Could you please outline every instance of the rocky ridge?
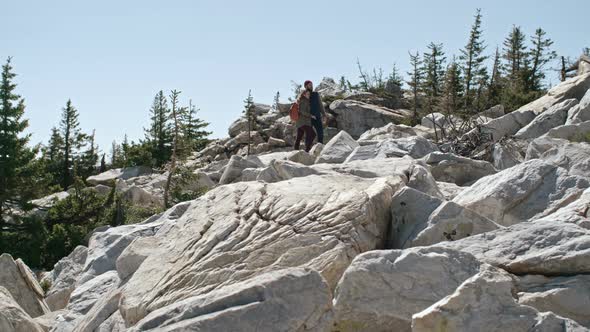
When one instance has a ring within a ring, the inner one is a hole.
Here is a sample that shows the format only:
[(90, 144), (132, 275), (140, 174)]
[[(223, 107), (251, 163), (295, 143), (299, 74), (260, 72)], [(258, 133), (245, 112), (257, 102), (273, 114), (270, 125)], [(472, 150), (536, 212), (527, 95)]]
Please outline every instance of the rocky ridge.
[[(402, 124), (410, 112), (393, 110), (352, 99), (337, 100), (330, 105), (333, 124), (326, 146), (316, 145), (310, 153), (290, 150), (292, 130), (283, 105), (276, 109), (257, 103), (260, 124), (254, 155), (244, 155), (244, 139), (248, 134), (241, 119), (231, 125), (228, 139), (215, 141), (190, 161), (201, 184), (212, 188), (203, 197), (179, 204), (138, 224), (96, 229), (86, 247), (79, 247), (44, 276), (43, 283), (51, 285), (46, 293), (24, 263), (7, 255), (0, 256), (0, 327), (2, 331), (474, 331), (587, 331), (590, 327), (590, 144), (583, 139), (590, 133), (590, 74), (584, 74), (556, 86), (545, 96), (507, 115), (497, 107), (480, 115), (482, 132), (493, 133), (486, 145), (487, 153), (477, 160), (455, 154), (446, 145), (434, 142), (434, 128), (447, 125), (427, 115), (421, 126), (411, 127)], [(137, 204), (158, 204), (160, 175), (144, 169), (126, 169), (99, 175), (87, 182), (134, 193)], [(343, 95), (327, 80), (319, 92)]]

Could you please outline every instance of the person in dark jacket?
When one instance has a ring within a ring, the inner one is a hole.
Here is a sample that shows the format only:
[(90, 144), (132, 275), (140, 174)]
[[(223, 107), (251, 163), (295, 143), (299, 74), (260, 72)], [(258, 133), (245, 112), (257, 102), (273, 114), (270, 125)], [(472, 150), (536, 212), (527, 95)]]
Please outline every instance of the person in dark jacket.
[(313, 91), (313, 84), (310, 80), (306, 80), (304, 84), (305, 90), (310, 92), (310, 98), (311, 114), (316, 118), (312, 120), (312, 125), (315, 130), (317, 134), (318, 139), (318, 143), (324, 143), (323, 124), (326, 118), (326, 114), (321, 97), (319, 93)]
[(298, 99), (299, 109), (299, 115), (298, 119), (295, 124), (297, 131), (296, 141), (294, 147), (295, 150), (299, 150), (301, 141), (304, 135), (305, 137), (305, 151), (309, 152), (311, 148), (316, 135), (312, 127), (312, 121), (314, 120), (314, 116), (311, 114), (310, 97), (310, 91), (304, 90)]

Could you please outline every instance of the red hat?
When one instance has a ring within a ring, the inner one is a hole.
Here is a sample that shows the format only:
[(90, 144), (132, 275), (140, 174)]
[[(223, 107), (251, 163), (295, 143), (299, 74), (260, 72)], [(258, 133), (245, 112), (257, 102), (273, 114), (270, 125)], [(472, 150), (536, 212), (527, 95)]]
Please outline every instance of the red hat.
[(313, 84), (312, 81), (308, 80), (307, 79), (304, 83), (304, 87), (305, 86), (309, 84)]

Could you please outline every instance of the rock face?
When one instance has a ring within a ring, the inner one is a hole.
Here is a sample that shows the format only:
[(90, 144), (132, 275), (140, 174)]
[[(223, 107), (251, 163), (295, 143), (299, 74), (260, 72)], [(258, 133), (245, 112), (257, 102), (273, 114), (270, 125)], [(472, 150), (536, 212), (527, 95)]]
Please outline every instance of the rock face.
[(423, 248), (415, 248), (406, 250), (393, 250), (373, 251), (357, 256), (345, 273), (337, 286), (334, 303), (336, 331), (411, 331), (412, 315), (425, 309), (440, 299), (450, 294), (464, 281), (478, 272), (480, 264), (472, 255), (452, 250)]
[[(495, 142), (506, 136), (510, 136), (515, 134), (522, 128), (529, 124), (536, 117), (536, 113), (534, 111), (527, 108), (523, 108), (487, 122), (481, 125), (481, 133), (489, 135), (490, 139)], [(477, 127), (466, 135), (470, 135), (477, 132)]]
[(0, 287), (4, 287), (12, 296), (13, 300), (32, 318), (40, 316), (50, 311), (43, 298), (44, 293), (36, 279), (28, 267), (19, 259), (15, 260), (8, 254), (2, 254), (0, 257)]
[(496, 174), (482, 178), (469, 188), (461, 192), (453, 201), (501, 225), (507, 226), (531, 219), (540, 218), (577, 199), (590, 184), (588, 179), (573, 175), (569, 175), (567, 170), (540, 160), (534, 159)]
[(324, 279), (316, 271), (299, 268), (289, 268), (282, 270), (269, 272), (248, 280), (214, 290), (207, 294), (187, 298), (169, 306), (156, 310), (137, 323), (131, 331), (145, 331), (155, 329), (162, 329), (170, 331), (196, 330), (209, 331), (326, 331), (332, 326), (332, 303), (331, 291)]
[(530, 139), (538, 137), (544, 134), (552, 128), (565, 124), (568, 112), (571, 108), (578, 104), (578, 99), (568, 99), (560, 103), (554, 105), (542, 113), (527, 125), (521, 129), (515, 134), (515, 138), (522, 139)]
[(541, 312), (552, 312), (560, 316), (571, 319), (584, 326), (590, 329), (590, 313), (587, 309), (590, 304), (590, 276), (584, 275), (569, 277), (548, 278), (543, 276), (531, 275), (533, 276), (525, 276), (517, 280), (518, 296), (518, 303), (533, 307)]
[(341, 163), (345, 161), (348, 156), (352, 153), (355, 148), (359, 147), (359, 145), (346, 131), (342, 131), (333, 138), (328, 142), (322, 150), (317, 160), (317, 163)]
[(484, 267), (481, 272), (466, 281), (451, 295), (441, 300), (427, 309), (414, 315), (412, 319), (412, 331), (482, 331), (486, 330), (499, 331), (584, 331), (585, 329), (574, 321), (557, 316), (551, 313), (542, 313), (531, 307), (519, 304), (513, 296), (514, 280), (507, 272), (491, 267)]
[(485, 161), (480, 161), (458, 156), (450, 153), (433, 152), (429, 154), (422, 159), (426, 164), (430, 166), (430, 170), (435, 179), (439, 181), (454, 183), (460, 186), (473, 183), (483, 177), (494, 174), (497, 172), (493, 165)]
[(81, 273), (86, 261), (88, 248), (78, 245), (70, 255), (62, 259), (55, 265), (53, 270), (43, 279), (51, 285), (51, 287), (45, 296), (45, 300), (51, 311), (54, 311), (65, 308), (69, 301), (69, 298)]
[(404, 125), (397, 125), (393, 123), (390, 123), (382, 127), (377, 128), (373, 128), (367, 131), (361, 135), (358, 141), (361, 145), (363, 145), (369, 142), (377, 142), (388, 139), (393, 139), (416, 136), (420, 136), (425, 138), (429, 138), (433, 137), (434, 133), (429, 128), (411, 127)]
[(400, 123), (412, 116), (410, 110), (394, 110), (361, 102), (349, 100), (337, 100), (330, 105), (330, 109), (337, 115), (337, 119), (338, 129), (345, 131), (355, 138), (359, 138), (364, 133), (370, 129), (384, 126), (390, 123)]
[(106, 185), (113, 186), (116, 179), (120, 179), (125, 180), (143, 175), (152, 174), (152, 169), (148, 167), (142, 166), (137, 166), (133, 167), (121, 169), (113, 169), (103, 173), (87, 178), (87, 182), (92, 185)]
[[(184, 331), (564, 331), (587, 330), (590, 324), (590, 138), (590, 120), (584, 123), (590, 74), (563, 83), (538, 100), (506, 115), (501, 105), (475, 115), (469, 120), (490, 135), (491, 141), (475, 132), (454, 140), (435, 144), (433, 128), (401, 125), (412, 113), (368, 104), (388, 102), (374, 94), (362, 93), (332, 103), (326, 137), (328, 145), (316, 144), (311, 153), (293, 150), (293, 127), (287, 115), (289, 104), (279, 104), (276, 108), (256, 103), (258, 133), (248, 133), (242, 118), (231, 126), (230, 137), (217, 140), (182, 164), (197, 177), (182, 190), (210, 189), (208, 193), (192, 201), (181, 203), (138, 224), (96, 228), (89, 236), (88, 248), (80, 247), (59, 262), (51, 272), (42, 274), (49, 287), (45, 305), (43, 293), (29, 268), (6, 255), (0, 257), (0, 321), (0, 329), (61, 332)], [(141, 204), (160, 203), (167, 173), (142, 174), (125, 169), (99, 175), (91, 189), (103, 195), (115, 190), (129, 201)], [(318, 88), (324, 96), (342, 98), (334, 81), (326, 80)], [(249, 135), (255, 140), (249, 157), (245, 153)], [(436, 127), (448, 126), (444, 117), (435, 116)], [(52, 204), (49, 197), (40, 203)]]
[(264, 184), (255, 182), (241, 183), (219, 187), (193, 202), (184, 214), (176, 220), (172, 228), (159, 231), (154, 238), (160, 249), (146, 258), (124, 287), (120, 310), (127, 325), (133, 325), (152, 312), (193, 296), (205, 295), (215, 289), (240, 282), (264, 272), (290, 267), (308, 267), (320, 272), (332, 289), (355, 254), (384, 246), (392, 194), (405, 183), (401, 178), (365, 179), (347, 175), (313, 176), (297, 178), (279, 183)]
[(467, 252), (472, 254), (480, 260), (494, 266), (499, 267), (513, 274), (521, 275), (532, 274), (539, 274), (549, 276), (587, 274), (590, 270), (590, 252), (587, 247), (590, 242), (590, 231), (574, 224), (556, 220), (541, 220), (534, 222), (527, 222), (470, 237), (457, 241), (441, 243), (437, 245)]
[(569, 110), (567, 117), (566, 124), (574, 124), (581, 123), (586, 121), (590, 121), (590, 90), (585, 93), (579, 104)]
[(7, 332), (43, 332), (43, 329), (31, 317), (28, 313), (24, 311), (14, 299), (9, 291), (5, 287), (0, 287), (0, 331)]
[(427, 246), (446, 241), (454, 241), (475, 235), (489, 232), (503, 227), (482, 216), (453, 202), (442, 202), (430, 215), (425, 223), (421, 228), (422, 230), (414, 236), (415, 237), (406, 243), (406, 247), (423, 246)]
[(386, 139), (375, 144), (358, 146), (354, 150), (346, 159), (345, 162), (348, 162), (358, 160), (362, 160), (382, 158), (401, 157), (408, 155), (414, 158), (420, 158), (434, 151), (438, 151), (438, 147), (425, 138), (418, 136), (414, 136), (412, 137), (393, 139)]

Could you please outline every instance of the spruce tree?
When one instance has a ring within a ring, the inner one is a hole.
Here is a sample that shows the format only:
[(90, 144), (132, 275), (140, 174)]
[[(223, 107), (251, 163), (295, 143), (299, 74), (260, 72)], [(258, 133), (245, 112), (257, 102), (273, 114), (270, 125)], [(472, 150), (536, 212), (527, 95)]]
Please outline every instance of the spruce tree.
[(535, 34), (531, 39), (532, 45), (532, 49), (530, 53), (531, 64), (531, 68), (527, 78), (527, 89), (530, 91), (538, 92), (542, 91), (542, 82), (545, 77), (544, 67), (549, 63), (554, 60), (557, 56), (556, 52), (550, 49), (553, 44), (552, 40), (546, 37), (546, 33), (543, 29), (539, 28), (535, 30)]
[(45, 164), (45, 171), (50, 180), (49, 180), (51, 185), (57, 185), (61, 184), (61, 178), (62, 168), (64, 157), (63, 153), (64, 149), (64, 141), (59, 131), (56, 127), (52, 127), (49, 141), (46, 147), (44, 147), (42, 151), (43, 155), (43, 159)]
[(78, 152), (86, 136), (81, 132), (79, 127), (78, 112), (71, 102), (71, 100), (68, 100), (65, 107), (62, 110), (62, 117), (59, 128), (61, 137), (63, 137), (63, 161), (61, 173), (61, 183), (63, 190), (67, 190), (69, 186), (73, 183), (73, 167), (78, 157)]
[(425, 81), (424, 79), (423, 89), (427, 97), (436, 98), (440, 96), (443, 78), (445, 70), (444, 71), (444, 66), (446, 59), (443, 49), (443, 44), (436, 44), (431, 42), (427, 47), (429, 52), (423, 54), (423, 70), (425, 74)]
[(529, 53), (524, 42), (526, 37), (519, 26), (513, 26), (509, 36), (505, 39), (502, 57), (504, 61), (503, 67), (505, 74), (505, 82), (502, 94), (502, 103), (508, 111), (514, 110), (532, 100), (527, 87), (527, 77), (530, 69), (529, 66), (530, 62), (528, 58)]
[(469, 112), (479, 111), (478, 106), (480, 102), (477, 98), (478, 94), (477, 91), (481, 92), (482, 85), (487, 81), (487, 71), (485, 66), (485, 62), (488, 57), (482, 54), (486, 47), (482, 38), (481, 17), (481, 10), (477, 9), (475, 17), (475, 21), (471, 28), (468, 42), (464, 49), (462, 49), (460, 59), (462, 63), (462, 70), (464, 74), (464, 108)]
[(171, 125), (169, 121), (170, 117), (170, 110), (164, 93), (161, 89), (154, 98), (150, 112), (150, 128), (146, 132), (146, 142), (150, 145), (152, 150), (151, 153), (154, 159), (156, 166), (161, 166), (169, 160), (171, 152), (172, 136)]
[(169, 195), (171, 186), (171, 182), (173, 177), (176, 170), (177, 157), (182, 154), (182, 151), (179, 151), (180, 144), (181, 124), (179, 115), (178, 111), (179, 109), (178, 105), (179, 103), (178, 98), (181, 92), (176, 90), (172, 90), (170, 95), (171, 105), (171, 110), (173, 126), (173, 135), (172, 152), (171, 159), (169, 164), (167, 180), (165, 185), (164, 192), (164, 207), (167, 208), (169, 207)]
[[(429, 51), (423, 54), (423, 69), (425, 76), (422, 89), (426, 98), (426, 108), (429, 114), (435, 112), (439, 107), (440, 98), (441, 94), (444, 75), (444, 65), (446, 58), (443, 49), (443, 44), (436, 44), (431, 42), (427, 47)], [(441, 128), (437, 128), (435, 118), (432, 119), (434, 125), (435, 133), (435, 140), (439, 140), (439, 132)]]
[[(180, 118), (184, 133), (184, 139), (190, 152), (195, 151), (199, 151), (205, 148), (209, 141), (207, 137), (212, 133), (206, 130), (209, 125), (209, 123), (197, 117), (199, 110), (192, 104), (192, 100), (189, 100), (189, 104), (188, 108), (184, 108)], [(277, 104), (278, 102), (278, 96), (277, 98)]]
[(247, 155), (250, 155), (252, 142), (252, 131), (256, 129), (256, 123), (257, 119), (253, 102), (253, 98), (251, 94), (251, 90), (249, 90), (248, 96), (244, 103), (244, 108), (243, 113), (248, 123), (248, 136)]
[(456, 114), (460, 108), (463, 89), (463, 85), (461, 81), (461, 74), (459, 66), (454, 58), (447, 67), (444, 79), (443, 90), (440, 107), (442, 113), (446, 115), (448, 120), (454, 125), (451, 115)]
[(419, 116), (418, 111), (419, 107), (419, 95), (421, 91), (423, 76), (423, 72), (422, 63), (420, 55), (417, 51), (416, 54), (409, 53), (410, 59), (411, 71), (407, 73), (410, 79), (407, 82), (411, 89), (413, 94), (412, 105), (413, 113), (412, 124), (415, 125), (419, 123)]
[(103, 153), (101, 159), (99, 170), (99, 173), (103, 173), (103, 172), (107, 171), (106, 159), (105, 153)]
[(27, 188), (28, 179), (25, 177), (34, 176), (27, 171), (35, 155), (35, 151), (27, 146), (31, 135), (22, 133), (28, 126), (28, 120), (23, 118), (25, 109), (24, 101), (19, 95), (15, 94), (16, 84), (12, 81), (16, 75), (12, 71), (10, 56), (2, 67), (0, 90), (0, 236), (6, 225), (7, 218), (13, 209), (24, 205), (30, 199), (29, 194), (32, 188)]
[(497, 47), (495, 52), (492, 69), (491, 75), (487, 90), (488, 95), (487, 98), (487, 108), (497, 105), (501, 103), (502, 78), (501, 75), (501, 61), (499, 48)]
[(84, 179), (96, 173), (96, 167), (98, 160), (98, 148), (95, 142), (95, 130), (93, 130), (91, 135), (88, 135), (87, 140), (87, 149), (83, 153), (80, 160), (79, 165), (78, 175)]

